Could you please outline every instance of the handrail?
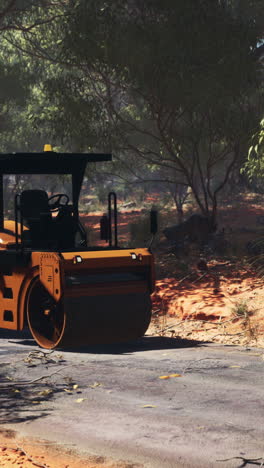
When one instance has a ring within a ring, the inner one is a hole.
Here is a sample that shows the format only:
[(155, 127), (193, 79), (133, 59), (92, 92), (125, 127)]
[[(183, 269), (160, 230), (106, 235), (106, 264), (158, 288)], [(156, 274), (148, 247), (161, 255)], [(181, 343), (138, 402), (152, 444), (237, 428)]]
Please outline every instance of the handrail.
[[(18, 224), (18, 214), (19, 206), (18, 201), (21, 195), (17, 194), (15, 196), (14, 206), (15, 204), (15, 234), (16, 246), (16, 250), (18, 250), (19, 245), (19, 241)], [(20, 233), (21, 239), (22, 242), (22, 233)]]
[(117, 225), (117, 197), (115, 192), (110, 192), (108, 195), (108, 209), (109, 229), (109, 246), (112, 247), (112, 200), (113, 198), (114, 206), (114, 236), (115, 242), (114, 246), (117, 247), (118, 245)]

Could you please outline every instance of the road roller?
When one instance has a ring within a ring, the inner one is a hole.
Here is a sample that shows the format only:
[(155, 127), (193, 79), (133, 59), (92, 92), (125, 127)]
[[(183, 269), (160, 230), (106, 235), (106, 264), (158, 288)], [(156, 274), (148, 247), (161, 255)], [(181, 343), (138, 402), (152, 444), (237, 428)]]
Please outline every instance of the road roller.
[[(86, 231), (80, 220), (79, 211), (79, 199), (87, 164), (112, 160), (111, 154), (61, 153), (54, 152), (50, 145), (46, 145), (45, 151), (38, 153), (20, 153), (0, 154), (0, 328), (21, 331), (27, 327), (38, 345), (46, 349), (63, 348), (87, 345), (116, 343), (134, 340), (143, 336), (148, 328), (151, 317), (151, 295), (154, 289), (154, 262), (150, 244), (143, 248), (128, 248), (120, 247), (118, 241), (117, 202), (115, 192), (109, 192), (105, 215), (100, 219), (100, 245), (92, 246), (87, 239)], [(50, 196), (38, 187), (15, 194), (13, 214), (6, 220), (4, 202), (4, 175), (67, 175), (71, 182), (71, 193), (56, 193)], [(153, 238), (157, 229), (157, 213), (153, 210), (150, 214), (150, 233)]]

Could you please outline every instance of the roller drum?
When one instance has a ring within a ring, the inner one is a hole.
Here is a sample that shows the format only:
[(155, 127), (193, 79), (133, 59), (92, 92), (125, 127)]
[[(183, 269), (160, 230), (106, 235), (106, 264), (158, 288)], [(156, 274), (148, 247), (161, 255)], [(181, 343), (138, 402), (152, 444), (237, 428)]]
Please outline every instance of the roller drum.
[(65, 296), (57, 304), (51, 297), (40, 281), (36, 280), (32, 285), (29, 291), (27, 303), (27, 317), (30, 330), (34, 338), (40, 346), (48, 349), (88, 345), (118, 343), (132, 340), (142, 337), (145, 333), (149, 325), (151, 317), (151, 301), (149, 293), (113, 294), (98, 296)]
[(151, 317), (151, 302), (149, 294), (145, 293), (139, 294), (130, 294), (118, 295), (70, 297), (64, 299), (64, 309), (66, 316), (66, 327), (60, 345), (65, 346), (71, 346), (118, 343), (136, 339), (144, 335), (149, 325)]

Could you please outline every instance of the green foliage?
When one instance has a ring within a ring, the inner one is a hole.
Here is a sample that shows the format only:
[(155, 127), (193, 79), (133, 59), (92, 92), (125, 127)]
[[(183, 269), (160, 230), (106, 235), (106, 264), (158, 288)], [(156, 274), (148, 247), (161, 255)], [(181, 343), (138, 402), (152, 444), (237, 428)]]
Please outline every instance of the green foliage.
[[(253, 63), (249, 48), (256, 46), (256, 40), (259, 32), (256, 24), (255, 29), (239, 16), (235, 15), (232, 9), (222, 2), (212, 0), (208, 2), (192, 0), (174, 2), (168, 1), (161, 2), (150, 0), (143, 3), (135, 2), (135, 10), (131, 8), (130, 2), (110, 1), (91, 1), (79, 0), (69, 20), (69, 26), (65, 35), (65, 49), (69, 50), (72, 58), (75, 62), (84, 64), (91, 68), (99, 62), (116, 74), (121, 83), (129, 82), (149, 94), (150, 88), (156, 99), (162, 99), (163, 104), (172, 107), (182, 105), (192, 105), (196, 102), (200, 105), (207, 105), (212, 98), (214, 105), (222, 105), (215, 99), (222, 97), (225, 101), (228, 96), (238, 95), (245, 85), (245, 74), (241, 72), (246, 70), (246, 79), (250, 73), (254, 78)], [(251, 14), (255, 11), (251, 8)]]
[[(69, 65), (68, 86), (57, 87), (55, 93), (59, 109), (64, 109), (64, 119), (77, 123), (79, 115), (82, 121), (87, 122), (86, 131), (80, 124), (79, 139), (84, 147), (85, 143), (95, 145), (96, 141), (115, 150), (119, 173), (130, 170), (137, 180), (150, 179), (158, 169), (160, 179), (172, 184), (181, 183), (191, 186), (200, 209), (205, 213), (216, 208), (216, 197), (223, 187), (234, 164), (243, 159), (248, 144), (248, 140), (259, 119), (259, 109), (256, 98), (259, 76), (255, 50), (263, 32), (259, 2), (198, 1), (190, 0), (177, 2), (149, 0), (143, 3), (114, 1), (78, 1), (68, 19), (61, 46), (63, 60)], [(63, 125), (67, 137), (77, 125)], [(70, 137), (78, 140), (78, 132)]]
[(233, 313), (235, 316), (247, 318), (249, 313), (249, 309), (247, 301), (243, 300), (240, 300), (239, 302), (238, 300), (233, 308)]
[[(0, 58), (0, 98), (5, 100), (0, 116), (1, 150), (39, 150), (45, 142), (52, 142), (59, 149), (71, 151), (113, 151), (115, 164), (94, 168), (90, 177), (98, 184), (103, 180), (102, 170), (112, 184), (118, 180), (128, 188), (132, 182), (166, 184), (181, 209), (181, 194), (175, 192), (180, 183), (191, 187), (197, 204), (203, 213), (216, 211), (217, 197), (227, 181), (233, 167), (242, 163), (249, 146), (249, 136), (253, 134), (260, 119), (259, 64), (256, 58), (257, 47), (263, 38), (263, 0), (178, 0), (151, 0), (141, 1), (101, 0), (55, 1), (41, 0), (15, 0), (0, 18), (0, 30), (4, 41), (2, 49), (6, 71), (2, 71)], [(8, 83), (12, 83), (12, 93), (8, 93)], [(102, 194), (108, 188), (101, 185)]]
[(259, 126), (259, 131), (254, 134), (252, 138), (252, 143), (250, 147), (248, 152), (248, 156), (247, 160), (242, 169), (242, 172), (245, 172), (251, 182), (256, 179), (263, 180), (264, 176), (264, 119), (262, 119)]

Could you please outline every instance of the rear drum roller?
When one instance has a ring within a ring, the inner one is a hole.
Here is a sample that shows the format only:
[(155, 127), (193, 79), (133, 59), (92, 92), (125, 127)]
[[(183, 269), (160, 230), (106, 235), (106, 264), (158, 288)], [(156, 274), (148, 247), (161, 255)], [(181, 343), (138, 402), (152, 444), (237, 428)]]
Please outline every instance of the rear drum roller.
[(51, 349), (57, 347), (73, 347), (87, 345), (118, 343), (134, 340), (143, 336), (148, 328), (151, 317), (151, 301), (148, 293), (117, 295), (85, 296), (75, 297), (67, 296), (57, 304), (38, 279), (32, 285), (29, 292), (27, 304), (27, 317), (30, 330), (37, 343), (44, 348)]
[(63, 338), (61, 344), (65, 346), (91, 345), (100, 344), (107, 344), (125, 342), (137, 339), (143, 336), (148, 328), (151, 317), (151, 302), (149, 293), (114, 295), (68, 297), (64, 299), (64, 309), (67, 316), (67, 321)]
[(60, 343), (63, 336), (66, 322), (66, 316), (61, 303), (56, 303), (42, 284), (39, 279), (36, 279), (30, 288), (27, 301), (27, 318), (29, 327), (32, 335), (38, 344), (42, 347), (49, 349), (57, 347)]

